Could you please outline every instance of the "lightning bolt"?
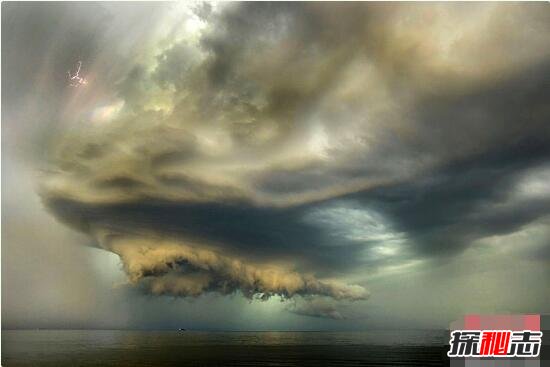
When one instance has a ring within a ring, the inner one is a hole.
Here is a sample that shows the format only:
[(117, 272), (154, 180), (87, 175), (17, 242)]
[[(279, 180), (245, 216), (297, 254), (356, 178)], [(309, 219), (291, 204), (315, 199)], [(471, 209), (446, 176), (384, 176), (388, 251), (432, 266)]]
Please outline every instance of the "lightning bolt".
[(69, 79), (69, 86), (73, 87), (77, 87), (81, 85), (86, 85), (88, 81), (84, 78), (80, 76), (80, 71), (82, 66), (82, 62), (78, 60), (78, 65), (75, 73), (71, 75), (71, 70), (67, 71), (67, 72)]

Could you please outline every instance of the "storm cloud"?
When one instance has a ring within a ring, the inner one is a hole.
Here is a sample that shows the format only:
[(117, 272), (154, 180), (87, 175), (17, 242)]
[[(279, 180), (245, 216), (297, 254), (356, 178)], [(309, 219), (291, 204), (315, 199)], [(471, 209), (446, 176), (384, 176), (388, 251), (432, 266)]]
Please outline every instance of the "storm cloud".
[[(60, 133), (48, 140), (47, 158), (40, 177), (39, 193), (46, 208), (62, 222), (92, 237), (95, 246), (118, 255), (131, 284), (152, 294), (195, 297), (212, 292), (264, 299), (277, 295), (289, 301), (288, 310), (297, 314), (345, 319), (335, 302), (362, 301), (369, 297), (368, 285), (357, 273), (372, 274), (422, 260), (445, 261), (461, 255), (481, 239), (511, 234), (550, 215), (550, 196), (543, 183), (550, 166), (550, 87), (550, 12), (547, 4), (235, 3), (203, 4), (187, 8), (140, 47), (132, 47), (132, 59), (102, 51), (94, 62), (83, 61), (90, 84), (70, 91), (58, 124)], [(106, 60), (114, 61), (117, 66), (105, 77)]]

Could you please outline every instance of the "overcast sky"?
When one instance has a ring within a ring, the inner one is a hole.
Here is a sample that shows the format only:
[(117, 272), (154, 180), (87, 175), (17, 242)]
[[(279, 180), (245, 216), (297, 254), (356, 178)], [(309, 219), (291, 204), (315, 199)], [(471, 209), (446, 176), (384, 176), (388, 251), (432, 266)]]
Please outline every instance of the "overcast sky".
[[(330, 329), (444, 327), (465, 313), (541, 313), (550, 311), (550, 115), (550, 9), (547, 3), (421, 3), (68, 3), (3, 3), (2, 11), (2, 327), (79, 328)], [(69, 80), (80, 64), (81, 84)]]

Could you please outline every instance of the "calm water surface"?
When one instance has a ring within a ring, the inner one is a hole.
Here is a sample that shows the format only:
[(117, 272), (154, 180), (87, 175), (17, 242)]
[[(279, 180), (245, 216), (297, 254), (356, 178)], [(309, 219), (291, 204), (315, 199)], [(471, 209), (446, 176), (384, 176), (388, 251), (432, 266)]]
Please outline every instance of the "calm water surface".
[(19, 366), (191, 366), (439, 366), (444, 365), (444, 331), (401, 331), (337, 332), (209, 332), (82, 330), (3, 330), (2, 335), (2, 367)]

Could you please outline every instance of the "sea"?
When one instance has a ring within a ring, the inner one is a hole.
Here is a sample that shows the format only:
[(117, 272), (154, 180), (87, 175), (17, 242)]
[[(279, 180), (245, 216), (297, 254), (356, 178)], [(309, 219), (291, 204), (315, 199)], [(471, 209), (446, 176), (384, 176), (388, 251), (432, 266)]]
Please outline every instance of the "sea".
[(33, 366), (70, 367), (87, 366), (121, 366), (144, 367), (185, 366), (445, 366), (446, 341), (444, 330), (377, 330), (356, 332), (296, 331), (227, 332), (195, 331), (139, 331), (117, 330), (1, 330), (1, 363), (4, 367)]

